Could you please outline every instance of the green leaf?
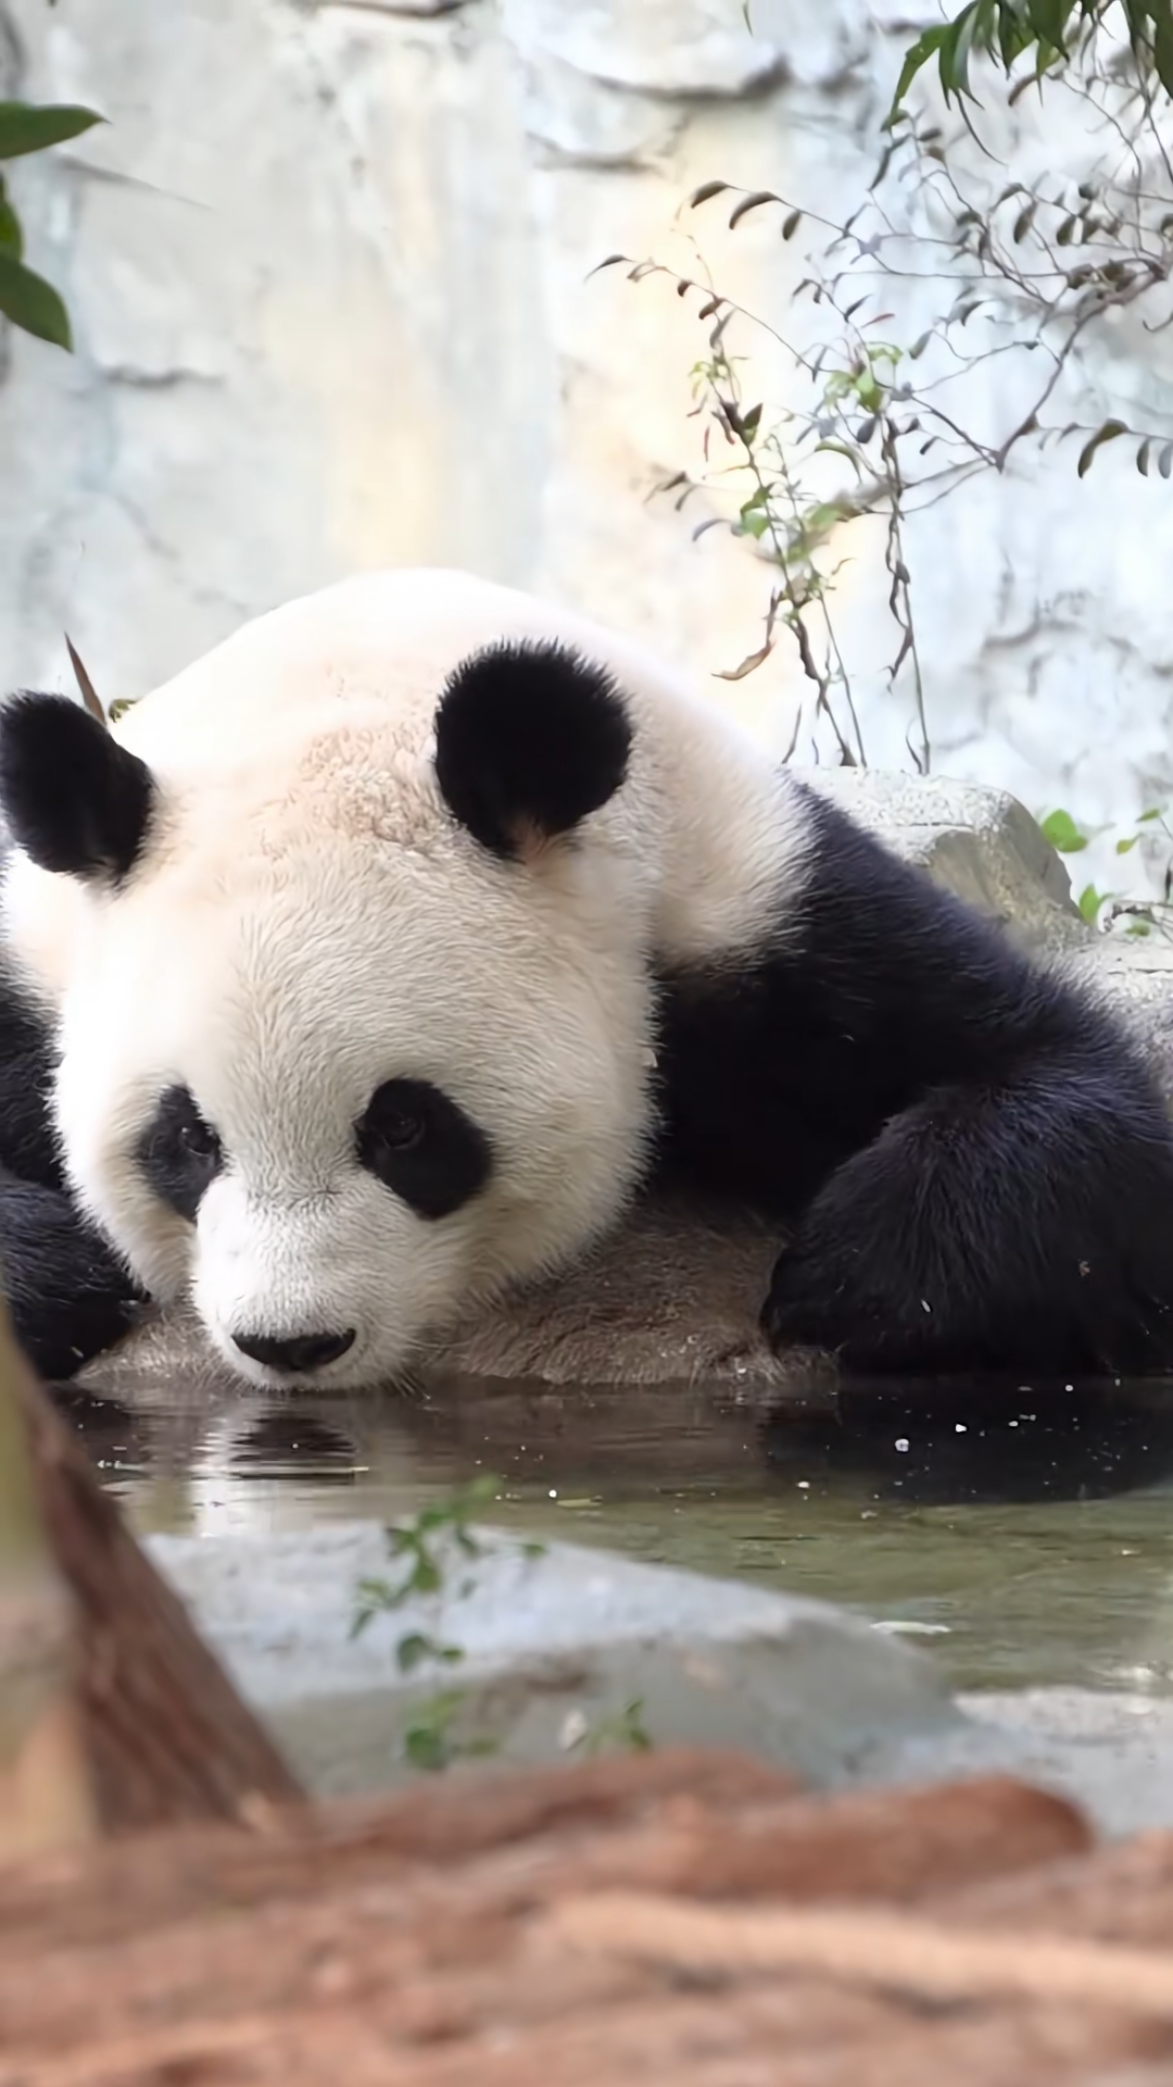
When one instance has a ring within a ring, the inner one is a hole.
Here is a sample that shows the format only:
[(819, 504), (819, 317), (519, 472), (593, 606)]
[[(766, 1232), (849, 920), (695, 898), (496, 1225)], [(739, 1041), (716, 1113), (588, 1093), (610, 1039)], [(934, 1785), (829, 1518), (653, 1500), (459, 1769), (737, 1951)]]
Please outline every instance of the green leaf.
[(1022, 48), (1027, 49), (1033, 37), (1039, 46), (1039, 66), (1067, 57), (1066, 37), (1069, 17), (1072, 11), (1070, 0), (1028, 0), (1027, 11), (1029, 27), (1024, 33)]
[(1146, 809), (1146, 810), (1139, 815), (1138, 823), (1150, 823), (1161, 818), (1163, 816), (1161, 807)]
[(984, 14), (988, 14), (988, 0), (972, 0), (950, 26), (950, 33), (940, 51), (938, 63), (941, 84), (947, 101), (951, 92), (962, 98), (973, 99), (969, 85), (968, 71), (970, 55)]
[(1026, 14), (1035, 36), (1044, 40), (1057, 50), (1062, 51), (1070, 7), (1069, 0), (1027, 0)]
[(443, 1733), (425, 1725), (409, 1729), (405, 1735), (404, 1746), (405, 1756), (412, 1766), (427, 1772), (439, 1772), (448, 1766), (451, 1757), (448, 1743)]
[(1133, 835), (1117, 841), (1115, 851), (1118, 856), (1126, 855), (1136, 846), (1139, 836)]
[(397, 1664), (401, 1672), (408, 1673), (426, 1660), (433, 1659), (448, 1665), (460, 1663), (464, 1656), (460, 1647), (441, 1645), (424, 1633), (415, 1632), (407, 1634), (399, 1640), (396, 1649)]
[(436, 1562), (425, 1552), (421, 1552), (417, 1558), (408, 1584), (410, 1593), (429, 1594), (440, 1591), (443, 1584), (443, 1574)]
[(952, 33), (952, 24), (928, 28), (906, 53), (891, 107), (884, 121), (884, 129), (891, 128), (903, 114), (902, 104), (908, 89), (918, 74), (931, 59), (940, 52)]
[(396, 1655), (397, 1664), (401, 1672), (408, 1673), (431, 1655), (431, 1640), (422, 1633), (408, 1633), (397, 1642)]
[(1079, 458), (1077, 468), (1077, 476), (1082, 479), (1090, 467), (1098, 450), (1107, 443), (1128, 431), (1126, 424), (1118, 419), (1108, 419), (1096, 432), (1084, 446)]
[(825, 439), (816, 444), (812, 453), (816, 454), (826, 452), (840, 455), (852, 464), (858, 476), (862, 476), (862, 467), (859, 457), (846, 443), (831, 439)]
[[(1126, 1), (1125, 10), (1134, 49), (1143, 66), (1146, 44), (1151, 48), (1153, 63), (1159, 79), (1166, 93), (1173, 96), (1173, 17), (1167, 0), (1149, 0), (1148, 6), (1138, 5), (1136, 0), (1130, 6)], [(1138, 21), (1138, 17), (1151, 17), (1151, 32), (1147, 22)]]
[(1070, 814), (1064, 810), (1058, 809), (1049, 814), (1041, 823), (1041, 831), (1052, 846), (1062, 853), (1076, 853), (1087, 847), (1087, 837), (1081, 833)]
[(812, 505), (801, 518), (800, 536), (808, 544), (819, 541), (842, 522), (854, 520), (859, 517), (861, 510), (845, 496)]
[(1100, 893), (1093, 884), (1089, 884), (1080, 895), (1078, 903), (1080, 913), (1087, 922), (1095, 924), (1106, 894)]
[(23, 237), (20, 222), (7, 194), (3, 178), (0, 176), (0, 251), (7, 251), (19, 262), (23, 251)]
[(0, 313), (29, 334), (71, 351), (72, 341), (69, 319), (63, 301), (49, 283), (29, 269), (8, 250), (0, 250)]
[[(1005, 70), (1009, 72), (1022, 47), (1023, 33), (1022, 25), (1018, 22), (1009, 7), (999, 7), (997, 11), (996, 33), (999, 53)], [(986, 48), (992, 48), (993, 38), (988, 33), (984, 40)]]
[(78, 136), (106, 119), (95, 112), (77, 105), (49, 105), (39, 106), (17, 101), (0, 102), (0, 160), (7, 160), (26, 154), (40, 151)]
[(1151, 932), (1151, 924), (1140, 917), (1131, 921), (1125, 931), (1127, 936), (1135, 938), (1147, 937)]

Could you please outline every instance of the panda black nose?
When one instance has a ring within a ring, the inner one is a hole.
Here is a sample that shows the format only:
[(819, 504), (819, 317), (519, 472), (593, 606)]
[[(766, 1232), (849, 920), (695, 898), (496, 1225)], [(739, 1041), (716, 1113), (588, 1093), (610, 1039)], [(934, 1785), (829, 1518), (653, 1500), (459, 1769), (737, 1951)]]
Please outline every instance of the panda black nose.
[(349, 1350), (356, 1338), (355, 1329), (340, 1333), (320, 1332), (285, 1338), (233, 1334), (234, 1345), (246, 1356), (263, 1364), (292, 1373), (301, 1374), (323, 1368)]

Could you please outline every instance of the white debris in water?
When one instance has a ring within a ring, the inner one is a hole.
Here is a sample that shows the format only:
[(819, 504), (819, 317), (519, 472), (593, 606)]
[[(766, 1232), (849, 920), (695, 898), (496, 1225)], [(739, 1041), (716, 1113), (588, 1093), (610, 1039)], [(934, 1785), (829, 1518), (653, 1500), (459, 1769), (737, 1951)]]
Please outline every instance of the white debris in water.
[(912, 1619), (877, 1620), (873, 1625), (874, 1629), (884, 1634), (922, 1635), (926, 1636), (951, 1634), (951, 1627), (943, 1624), (935, 1624)]
[(562, 1750), (569, 1751), (584, 1739), (589, 1728), (587, 1717), (581, 1708), (575, 1707), (568, 1712), (559, 1731), (558, 1742)]
[(904, 1453), (908, 1452), (910, 1445), (908, 1438), (897, 1438), (894, 1445), (895, 1449), (900, 1453)]

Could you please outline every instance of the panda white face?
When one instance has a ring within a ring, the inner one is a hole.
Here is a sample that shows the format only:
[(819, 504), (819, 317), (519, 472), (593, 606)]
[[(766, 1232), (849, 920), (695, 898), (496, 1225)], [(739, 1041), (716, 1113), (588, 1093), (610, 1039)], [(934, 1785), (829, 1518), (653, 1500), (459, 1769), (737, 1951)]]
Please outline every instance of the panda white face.
[[(612, 937), (593, 950), (566, 892), (534, 891), (529, 872), (485, 859), (457, 838), (453, 859), (406, 861), (393, 851), (321, 842), (279, 862), (236, 867), (226, 903), (189, 893), (166, 876), (111, 905), (66, 1001), (56, 1112), (77, 1193), (157, 1298), (190, 1292), (215, 1346), (252, 1383), (369, 1384), (395, 1378), (476, 1301), (573, 1253), (620, 1209), (643, 1160), (649, 1117), (646, 1052), (651, 1010), (636, 947), (621, 958)], [(573, 866), (580, 884), (594, 881), (583, 856)]]
[(166, 767), (177, 733), (156, 728), (163, 756), (149, 765), (63, 698), (20, 697), (5, 711), (0, 782), (28, 875), (8, 883), (9, 933), (44, 928), (49, 890), (67, 889), (55, 1110), (68, 1173), (79, 1200), (161, 1302), (189, 1292), (214, 1343), (231, 1367), (254, 1384), (369, 1385), (396, 1378), (483, 1298), (570, 1258), (620, 1211), (645, 1161), (651, 1126), (647, 868), (605, 808), (625, 777), (630, 737), (625, 705), (605, 673), (555, 647), (500, 646), (463, 663), (420, 707), (334, 692), (258, 744)]

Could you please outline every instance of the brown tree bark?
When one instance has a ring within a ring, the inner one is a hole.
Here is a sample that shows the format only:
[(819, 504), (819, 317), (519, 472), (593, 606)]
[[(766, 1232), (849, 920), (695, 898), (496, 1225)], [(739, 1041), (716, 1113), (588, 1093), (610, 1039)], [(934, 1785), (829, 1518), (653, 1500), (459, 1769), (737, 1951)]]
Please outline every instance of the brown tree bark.
[(77, 1699), (79, 1667), (78, 1618), (69, 1590), (52, 1554), (38, 1500), (24, 1414), (22, 1365), (0, 1300), (0, 1862), (85, 1841), (97, 1832), (97, 1811)]
[[(143, 1553), (13, 1343), (6, 1324), (0, 1328), (0, 1571), (7, 1556), (14, 1607), (0, 1610), (11, 1626), (10, 1649), (40, 1645), (53, 1665), (47, 1700), (54, 1706), (40, 1755), (63, 1808), (56, 1839), (77, 1837), (89, 1818), (105, 1833), (194, 1819), (244, 1819), (268, 1805), (296, 1800), (299, 1789), (266, 1735), (195, 1631), (182, 1605)], [(27, 1783), (8, 1792), (8, 1808), (29, 1802)], [(0, 1706), (10, 1696), (0, 1643)], [(76, 1773), (79, 1745), (85, 1773)]]

